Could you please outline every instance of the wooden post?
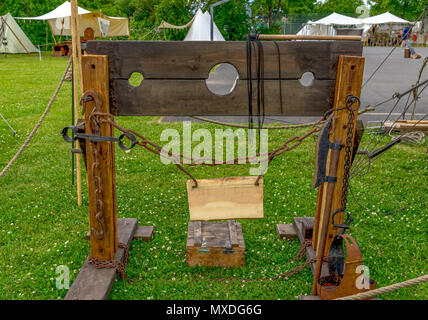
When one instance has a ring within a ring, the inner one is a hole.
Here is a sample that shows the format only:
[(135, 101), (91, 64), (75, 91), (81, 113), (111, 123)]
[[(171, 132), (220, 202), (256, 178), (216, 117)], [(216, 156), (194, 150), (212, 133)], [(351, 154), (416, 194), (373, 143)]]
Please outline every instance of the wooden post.
[[(86, 140), (87, 174), (90, 221), (91, 233), (90, 232), (91, 249), (91, 258), (106, 260), (113, 260), (118, 246), (117, 239), (117, 223), (115, 181), (115, 171), (114, 148), (113, 142), (93, 142)], [(102, 100), (102, 107), (96, 111), (106, 113), (110, 113), (109, 99), (109, 85), (108, 56), (100, 55), (84, 55), (82, 59), (83, 76), (82, 76), (84, 92), (93, 91), (97, 92)], [(97, 104), (96, 101), (86, 102), (84, 115), (85, 123), (85, 132), (89, 134), (93, 134), (94, 124), (89, 117), (94, 108)], [(113, 136), (113, 127), (109, 124), (100, 124), (100, 135), (105, 136)], [(101, 212), (102, 216), (95, 217), (98, 212)], [(97, 235), (97, 230), (99, 234), (102, 230), (102, 237)]]
[[(81, 56), (80, 33), (78, 11), (77, 0), (71, 0), (71, 8), (72, 42), (73, 64), (73, 78), (74, 98), (74, 108), (75, 121), (77, 122), (79, 118), (79, 81), (78, 70), (80, 71), (79, 74), (82, 75)], [(76, 182), (77, 192), (78, 206), (81, 206), (82, 202), (81, 187), (81, 167), (80, 154), (76, 154)], [(83, 93), (82, 81), (80, 81), (80, 91)]]
[[(312, 246), (318, 252), (319, 247), (324, 247), (324, 252), (323, 257), (327, 256), (331, 243), (340, 230), (334, 228), (331, 222), (331, 216), (334, 211), (341, 208), (342, 191), (345, 159), (345, 148), (342, 148), (338, 159), (337, 180), (332, 201), (328, 224), (328, 230), (325, 245), (320, 243), (321, 232), (324, 216), (320, 213), (324, 212), (327, 200), (327, 187), (328, 183), (325, 183), (318, 188), (317, 204), (316, 205), (314, 229)], [(346, 105), (346, 100), (348, 95), (352, 95), (360, 97), (364, 68), (364, 58), (355, 56), (339, 56), (338, 62), (336, 83), (333, 108), (339, 108)], [(333, 119), (329, 134), (330, 141), (337, 139), (341, 140), (343, 146), (346, 142), (349, 109), (344, 109), (333, 112)], [(335, 216), (335, 224), (343, 223), (343, 214), (340, 213)], [(353, 121), (353, 132), (352, 141), (354, 141), (357, 117), (357, 112), (355, 112), (355, 117)], [(331, 165), (331, 150), (327, 160), (327, 169)], [(353, 145), (350, 149), (353, 150)]]

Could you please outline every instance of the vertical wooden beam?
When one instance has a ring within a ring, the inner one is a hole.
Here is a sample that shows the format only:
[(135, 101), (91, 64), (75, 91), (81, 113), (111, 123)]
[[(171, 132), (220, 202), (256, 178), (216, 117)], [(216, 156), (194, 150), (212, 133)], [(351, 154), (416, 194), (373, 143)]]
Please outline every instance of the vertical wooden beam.
[[(86, 141), (87, 174), (90, 220), (91, 234), (90, 232), (91, 252), (91, 256), (96, 259), (109, 260), (113, 260), (117, 247), (117, 222), (115, 180), (115, 169), (114, 146), (113, 142), (95, 142)], [(83, 74), (82, 79), (84, 92), (91, 91), (96, 91), (101, 97), (102, 101), (102, 105), (99, 112), (110, 113), (109, 98), (109, 85), (108, 56), (100, 55), (86, 55), (82, 57), (82, 64)], [(96, 101), (86, 102), (84, 115), (85, 123), (85, 132), (89, 134), (93, 134), (94, 124), (90, 119), (90, 115), (96, 105)], [(97, 207), (97, 201), (102, 200), (102, 214), (104, 225), (103, 235), (101, 239), (95, 235), (94, 229), (100, 231), (101, 226), (96, 217)], [(100, 134), (103, 136), (113, 136), (113, 128), (110, 124), (102, 123), (100, 126)], [(96, 184), (100, 184), (101, 193), (96, 194)], [(98, 162), (98, 168), (92, 164)]]
[[(364, 58), (355, 56), (339, 56), (338, 62), (336, 83), (333, 108), (340, 108), (346, 105), (346, 100), (348, 95), (352, 95), (360, 97), (364, 68)], [(337, 180), (334, 192), (328, 226), (328, 232), (324, 249), (324, 258), (327, 254), (334, 236), (336, 236), (340, 230), (335, 229), (331, 221), (331, 216), (334, 211), (341, 208), (342, 191), (345, 159), (345, 148), (342, 148), (339, 155), (337, 175)], [(329, 134), (330, 141), (337, 139), (341, 139), (343, 146), (346, 141), (349, 110), (345, 109), (339, 110), (333, 112), (333, 119)], [(323, 215), (319, 214), (324, 210), (326, 202), (327, 192), (325, 192), (327, 183), (325, 183), (319, 187), (318, 192), (314, 226), (313, 247), (317, 252), (320, 247), (320, 229), (323, 223)], [(340, 213), (335, 216), (335, 224), (343, 223), (343, 214)], [(352, 142), (354, 141), (357, 117), (357, 110), (353, 122)], [(331, 159), (331, 152), (330, 150), (327, 162), (327, 169)]]
[[(82, 76), (81, 53), (80, 36), (80, 29), (79, 22), (78, 7), (77, 0), (71, 0), (71, 16), (72, 38), (73, 67), (73, 89), (74, 97), (73, 95), (74, 103), (74, 113), (76, 124), (79, 118), (79, 82), (80, 84), (80, 90), (83, 94), (83, 86), (81, 78)], [(80, 154), (76, 154), (76, 182), (77, 192), (78, 206), (81, 206), (82, 202), (81, 187), (81, 167)]]

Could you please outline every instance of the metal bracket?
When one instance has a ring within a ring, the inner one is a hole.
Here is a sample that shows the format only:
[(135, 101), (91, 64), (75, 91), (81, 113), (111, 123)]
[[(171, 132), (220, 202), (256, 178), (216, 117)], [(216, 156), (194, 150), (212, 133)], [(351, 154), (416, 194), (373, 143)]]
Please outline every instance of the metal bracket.
[(234, 249), (233, 251), (231, 243), (229, 239), (226, 239), (225, 250), (223, 250), (223, 253), (226, 254), (232, 254), (234, 253)]
[[(97, 135), (87, 134), (79, 132), (76, 126), (69, 126), (62, 129), (61, 134), (63, 138), (67, 142), (71, 142), (78, 139), (86, 139), (90, 141), (97, 142), (117, 142), (120, 148), (126, 152), (129, 152), (138, 142), (136, 138), (133, 134), (129, 133), (124, 133), (118, 137), (113, 137)], [(124, 137), (128, 138), (131, 142), (131, 146), (129, 148), (124, 145), (123, 140)], [(75, 134), (73, 139), (68, 136), (68, 128)]]
[(201, 254), (208, 254), (210, 253), (210, 249), (207, 248), (207, 244), (204, 238), (202, 240), (201, 249), (198, 250), (198, 253)]

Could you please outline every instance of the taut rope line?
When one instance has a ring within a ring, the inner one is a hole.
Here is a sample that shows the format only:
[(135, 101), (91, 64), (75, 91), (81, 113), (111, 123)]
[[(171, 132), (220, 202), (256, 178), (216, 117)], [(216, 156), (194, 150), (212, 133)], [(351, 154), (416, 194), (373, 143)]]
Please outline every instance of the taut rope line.
[(10, 168), (16, 161), (21, 154), (28, 145), (33, 137), (34, 136), (44, 120), (49, 111), (59, 92), (60, 88), (61, 88), (71, 64), (72, 59), (70, 57), (68, 64), (64, 73), (56, 89), (54, 94), (48, 104), (39, 120), (36, 125), (33, 129), (32, 131), (18, 151), (10, 161), (0, 173), (0, 178), (3, 177)]

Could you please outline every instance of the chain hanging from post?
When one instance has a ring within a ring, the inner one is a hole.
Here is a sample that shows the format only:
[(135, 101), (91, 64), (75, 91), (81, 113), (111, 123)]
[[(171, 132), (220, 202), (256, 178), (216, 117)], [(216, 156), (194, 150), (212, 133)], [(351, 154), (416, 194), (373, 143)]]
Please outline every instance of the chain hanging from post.
[[(99, 240), (103, 239), (106, 228), (104, 216), (104, 208), (102, 183), (100, 174), (101, 170), (99, 161), (98, 142), (89, 140), (89, 148), (93, 161), (91, 170), (94, 194), (95, 218), (98, 224), (98, 228), (91, 227), (91, 233)], [(87, 129), (90, 135), (100, 135), (100, 125), (98, 117), (94, 116), (94, 112), (98, 112), (101, 111), (102, 103), (102, 99), (98, 92), (94, 91), (87, 91), (82, 96), (80, 102), (82, 106), (83, 113), (87, 112), (86, 103), (90, 101), (94, 101), (95, 105), (89, 117), (91, 125)]]
[(106, 269), (112, 268), (116, 270), (116, 271), (120, 276), (121, 280), (122, 280), (126, 279), (129, 283), (133, 281), (127, 276), (126, 271), (126, 267), (129, 261), (129, 246), (123, 243), (118, 242), (118, 247), (124, 250), (123, 262), (118, 260), (107, 260), (95, 259), (90, 256), (88, 260), (90, 264), (92, 264), (98, 269), (108, 268)]
[[(335, 210), (332, 215), (332, 223), (334, 227), (343, 229), (339, 234), (343, 234), (350, 226), (353, 220), (353, 218), (347, 210), (346, 212), (347, 202), (347, 198), (349, 186), (350, 171), (352, 162), (352, 150), (354, 135), (354, 123), (355, 115), (359, 108), (360, 104), (360, 99), (357, 97), (352, 95), (348, 95), (346, 99), (346, 107), (349, 111), (348, 115), (347, 132), (345, 146), (345, 154), (344, 173), (343, 178), (342, 189), (341, 208)], [(334, 217), (339, 213), (347, 214), (347, 218), (345, 222), (341, 224), (334, 224)], [(351, 107), (355, 104), (357, 104), (356, 108)]]

